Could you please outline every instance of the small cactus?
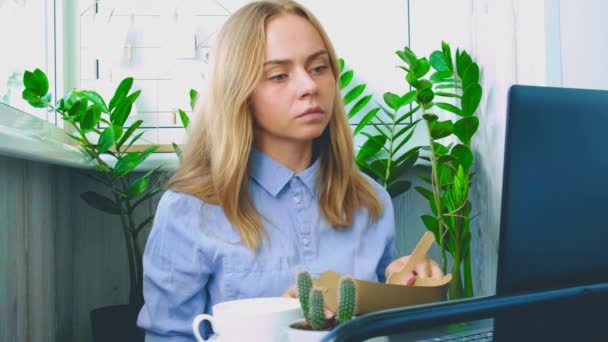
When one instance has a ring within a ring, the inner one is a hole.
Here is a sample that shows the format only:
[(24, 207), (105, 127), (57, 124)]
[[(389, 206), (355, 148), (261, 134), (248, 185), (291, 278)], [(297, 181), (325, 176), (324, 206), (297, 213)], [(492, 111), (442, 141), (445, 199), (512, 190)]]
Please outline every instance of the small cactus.
[(336, 318), (326, 319), (323, 292), (322, 288), (314, 287), (311, 275), (305, 271), (300, 271), (297, 276), (297, 290), (300, 303), (306, 320), (312, 330), (324, 330), (328, 328), (332, 328), (337, 324), (350, 320), (355, 313), (356, 307), (356, 287), (353, 279), (346, 276), (340, 279), (339, 288), (339, 300)]
[(311, 290), (310, 295), (310, 306), (309, 319), (311, 326), (313, 330), (321, 330), (326, 327), (328, 322), (326, 320), (324, 312), (324, 303), (323, 294), (321, 289), (316, 287)]
[(310, 274), (305, 271), (300, 271), (297, 276), (297, 292), (298, 296), (305, 318), (309, 321), (309, 302), (310, 292), (312, 289), (312, 279)]
[(338, 307), (337, 318), (340, 323), (350, 320), (353, 316), (355, 312), (356, 291), (354, 282), (352, 278), (348, 277), (344, 277), (340, 279), (339, 294), (339, 305)]

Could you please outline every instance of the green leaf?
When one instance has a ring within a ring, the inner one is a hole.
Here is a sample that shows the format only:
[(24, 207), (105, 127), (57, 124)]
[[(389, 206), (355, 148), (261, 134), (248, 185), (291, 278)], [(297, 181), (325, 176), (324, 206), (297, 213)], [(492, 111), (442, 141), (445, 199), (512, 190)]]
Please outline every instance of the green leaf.
[(189, 124), (190, 120), (188, 114), (182, 110), (180, 109), (178, 109), (179, 114), (180, 118), (181, 121), (184, 128), (187, 128)]
[(112, 125), (110, 126), (113, 128), (114, 136), (114, 142), (118, 142), (122, 136), (123, 132), (123, 128), (122, 126)]
[(355, 116), (360, 110), (364, 108), (371, 99), (373, 95), (367, 95), (359, 100), (351, 109), (348, 114), (349, 119)]
[[(198, 98), (198, 92), (194, 89), (190, 89), (189, 95), (190, 101), (190, 107), (194, 112)], [(186, 127), (185, 125), (184, 127)]]
[(449, 79), (453, 76), (453, 73), (451, 71), (447, 70), (445, 71), (438, 71), (432, 74), (430, 78), (431, 81), (434, 82), (438, 82)]
[(462, 116), (470, 116), (474, 114), (478, 107), (480, 103), (482, 95), (482, 87), (478, 84), (472, 84), (464, 90), (461, 101), (462, 109)]
[(113, 173), (116, 177), (120, 177), (124, 176), (129, 173), (139, 165), (141, 161), (139, 152), (129, 152), (124, 156), (120, 159), (118, 161), (113, 169)]
[(109, 104), (109, 111), (111, 111), (115, 108), (119, 101), (124, 99), (127, 95), (131, 88), (133, 83), (133, 77), (129, 77), (122, 80), (116, 90)]
[(440, 108), (461, 116), (463, 116), (463, 114), (461, 110), (457, 107), (448, 103), (438, 102), (434, 104), (434, 105)]
[(400, 99), (400, 106), (398, 107), (401, 107), (409, 104), (415, 100), (417, 95), (417, 91), (415, 90), (413, 90), (403, 95)]
[(362, 145), (360, 150), (357, 156), (357, 159), (365, 160), (376, 155), (383, 147), (386, 142), (387, 138), (382, 135), (377, 135), (373, 136), (369, 135), (365, 135), (368, 136), (368, 140)]
[(426, 175), (419, 174), (418, 177), (422, 180), (429, 184), (432, 184), (432, 181), (430, 177)]
[(449, 152), (448, 148), (441, 144), (437, 142), (433, 142), (432, 144), (434, 152), (438, 155), (444, 155), (448, 153)]
[(451, 73), (448, 67), (446, 59), (442, 51), (435, 51), (431, 54), (430, 59), (430, 63), (432, 67), (436, 70), (440, 72), (449, 72), (451, 76)]
[(435, 94), (435, 95), (444, 97), (455, 98), (461, 98), (461, 96), (457, 94), (445, 92), (440, 92), (436, 91)]
[(428, 72), (429, 71), (431, 66), (427, 58), (422, 58), (420, 59), (419, 59), (415, 68), (412, 68), (417, 78), (421, 78), (425, 76)]
[(109, 111), (102, 97), (97, 93), (93, 91), (84, 90), (82, 91), (77, 92), (77, 95), (86, 98), (90, 101), (101, 110), (101, 112), (105, 113), (109, 113)]
[(48, 106), (48, 103), (45, 103), (40, 96), (33, 91), (29, 89), (25, 89), (22, 93), (22, 98), (28, 102), (32, 107), (39, 108), (44, 108)]
[(175, 152), (179, 160), (181, 161), (182, 156), (182, 152), (180, 147), (177, 144), (173, 142), (172, 145)]
[(468, 116), (470, 117), (465, 117), (457, 121), (454, 125), (454, 134), (465, 144), (469, 144), (472, 136), (474, 135), (478, 128), (479, 124), (479, 119), (475, 116)]
[(462, 87), (460, 85), (456, 84), (442, 84), (437, 86), (436, 85), (435, 89), (462, 89)]
[(382, 170), (377, 170), (375, 169), (368, 163), (363, 159), (359, 159), (357, 156), (356, 161), (357, 164), (361, 170), (362, 171), (370, 176), (370, 177), (379, 179), (383, 179), (384, 175), (381, 171)]
[(86, 112), (87, 108), (87, 98), (77, 100), (74, 104), (70, 109), (68, 113), (69, 118), (70, 116), (75, 121), (70, 121), (73, 122), (79, 122)]
[(469, 172), (473, 162), (474, 157), (472, 152), (466, 145), (458, 144), (452, 149), (451, 154), (458, 162), (458, 163), (464, 170), (467, 174)]
[(438, 120), (438, 116), (434, 114), (430, 113), (426, 113), (428, 114), (424, 114), (423, 117), (426, 121), (431, 122), (436, 121)]
[(430, 231), (434, 234), (436, 238), (438, 237), (439, 233), (439, 224), (436, 218), (432, 216), (428, 215), (422, 215), (421, 218), (424, 224), (427, 228)]
[(143, 193), (147, 188), (150, 182), (149, 177), (145, 176), (138, 178), (132, 182), (129, 186), (128, 191), (129, 197), (133, 198)]
[(344, 60), (341, 58), (340, 57), (338, 61), (339, 67), (339, 71), (341, 74), (344, 68)]
[(87, 191), (79, 196), (90, 206), (101, 211), (111, 214), (116, 215), (120, 215), (121, 212), (120, 205), (116, 203), (110, 199), (98, 193), (91, 191)]
[(447, 64), (449, 70), (453, 72), (453, 67), (451, 51), (449, 44), (443, 41), (442, 42), (442, 51)]
[(477, 64), (473, 62), (468, 66), (464, 72), (462, 79), (462, 85), (465, 90), (469, 85), (478, 83), (479, 81), (480, 72), (479, 68)]
[(141, 161), (145, 160), (148, 156), (155, 152), (161, 146), (157, 145), (153, 145), (149, 147), (141, 153), (140, 158)]
[(354, 131), (353, 135), (357, 135), (361, 130), (365, 128), (370, 121), (374, 118), (380, 109), (381, 108), (377, 107), (368, 112), (365, 116), (359, 123)]
[(339, 85), (340, 89), (343, 89), (349, 85), (353, 78), (354, 74), (355, 73), (351, 70), (349, 70), (341, 75), (339, 79)]
[(122, 146), (133, 133), (143, 122), (143, 120), (137, 120), (131, 125), (120, 139), (118, 143), (116, 145), (118, 149)]
[(355, 87), (348, 92), (344, 97), (344, 103), (345, 107), (347, 105), (353, 101), (362, 94), (366, 87), (366, 84), (362, 84)]
[(466, 51), (462, 51), (462, 52), (456, 62), (457, 66), (457, 72), (458, 76), (462, 79), (464, 75), (465, 70), (467, 69), (472, 62), (472, 60), (470, 56)]
[(431, 103), (434, 98), (434, 92), (430, 89), (422, 89), (417, 95), (417, 101), (422, 104), (424, 104)]
[(100, 154), (105, 152), (110, 148), (111, 148), (114, 143), (114, 130), (112, 126), (105, 128), (104, 130), (100, 136), (98, 142), (98, 151)]
[(124, 151), (128, 151), (129, 148), (146, 132), (144, 131), (141, 132), (134, 136), (125, 148)]
[[(394, 154), (398, 152), (402, 147), (405, 144), (410, 140), (413, 135), (415, 131), (416, 130), (412, 130), (393, 150), (393, 152)], [(418, 147), (413, 147), (416, 149), (418, 149)], [(417, 120), (416, 125), (417, 123), (420, 120)], [(396, 138), (393, 140), (396, 141)]]
[(38, 97), (42, 97), (46, 95), (49, 88), (49, 84), (48, 79), (45, 73), (41, 69), (36, 68), (33, 72), (25, 71), (23, 78), (23, 82), (25, 89), (29, 90), (34, 94), (38, 95)]
[(403, 158), (399, 158), (399, 163), (391, 164), (391, 178), (395, 179), (400, 177), (405, 174), (408, 170), (412, 168), (418, 158), (418, 151), (414, 151), (414, 153), (407, 153), (402, 156)]
[(400, 107), (400, 98), (399, 96), (395, 94), (390, 92), (386, 92), (385, 94), (384, 92), (383, 98), (385, 102), (390, 108), (394, 110), (398, 110)]
[(452, 134), (454, 126), (451, 120), (447, 120), (445, 121), (434, 121), (428, 122), (431, 137), (436, 140), (446, 137)]
[(420, 106), (417, 105), (409, 111), (403, 114), (398, 116), (398, 118), (393, 122), (397, 125), (400, 124), (405, 120), (409, 118), (414, 114), (420, 109)]
[(398, 179), (398, 180), (391, 184), (389, 186), (387, 190), (392, 199), (403, 193), (407, 192), (411, 187), (411, 182), (403, 179)]
[(415, 121), (410, 123), (404, 127), (400, 129), (395, 133), (393, 137), (393, 141), (395, 141), (402, 135), (406, 132), (415, 127), (420, 120), (421, 119), (419, 119)]
[(415, 189), (418, 193), (419, 193), (425, 198), (430, 201), (431, 200), (433, 200), (433, 195), (432, 191), (420, 186), (415, 187)]
[(86, 112), (80, 121), (80, 127), (83, 131), (87, 132), (91, 130), (96, 126), (99, 121), (101, 117), (101, 109), (96, 106), (90, 106), (86, 111)]

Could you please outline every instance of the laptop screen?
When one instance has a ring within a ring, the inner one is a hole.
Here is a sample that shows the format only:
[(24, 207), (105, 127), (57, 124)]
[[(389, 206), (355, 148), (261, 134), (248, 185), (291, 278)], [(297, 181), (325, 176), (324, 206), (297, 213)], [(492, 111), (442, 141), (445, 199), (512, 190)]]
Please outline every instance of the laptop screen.
[[(497, 283), (496, 295), (505, 295), (604, 282), (608, 282), (608, 153), (605, 147), (608, 125), (608, 91), (522, 86), (513, 86), (509, 93), (505, 143), (505, 152)], [(494, 341), (550, 340), (555, 341), (596, 341), (602, 334), (607, 302), (605, 298), (589, 296), (555, 302), (532, 309), (524, 308), (495, 317)]]
[(608, 91), (522, 86), (513, 86), (509, 92), (505, 152), (497, 288), (497, 294), (503, 295), (526, 291), (546, 289), (608, 281), (608, 146)]

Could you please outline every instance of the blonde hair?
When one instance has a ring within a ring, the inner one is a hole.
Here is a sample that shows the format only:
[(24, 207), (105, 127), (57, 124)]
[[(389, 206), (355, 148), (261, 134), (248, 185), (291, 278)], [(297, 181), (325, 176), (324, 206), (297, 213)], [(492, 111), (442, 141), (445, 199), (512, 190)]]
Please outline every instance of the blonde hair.
[[(270, 18), (282, 14), (294, 14), (305, 18), (317, 29), (325, 44), (335, 79), (339, 78), (339, 69), (335, 51), (327, 35), (318, 20), (305, 8), (296, 2), (287, 0), (271, 0), (249, 3), (230, 16), (221, 30), (211, 53), (211, 69), (205, 95), (189, 130), (189, 140), (184, 149), (179, 167), (166, 186), (172, 190), (192, 194), (207, 203), (221, 206), (227, 218), (237, 230), (246, 246), (253, 251), (257, 250), (262, 236), (266, 236), (266, 231), (261, 223), (260, 215), (253, 205), (248, 192), (248, 163), (254, 140), (254, 123), (248, 104), (248, 100), (261, 76), (265, 55), (265, 26)], [(320, 160), (319, 174), (317, 185), (320, 190), (319, 205), (326, 220), (335, 227), (343, 228), (351, 225), (354, 212), (358, 207), (366, 207), (372, 219), (377, 220), (383, 209), (374, 188), (358, 169), (354, 161), (354, 143), (339, 89), (336, 85), (333, 114), (325, 131), (315, 142)]]

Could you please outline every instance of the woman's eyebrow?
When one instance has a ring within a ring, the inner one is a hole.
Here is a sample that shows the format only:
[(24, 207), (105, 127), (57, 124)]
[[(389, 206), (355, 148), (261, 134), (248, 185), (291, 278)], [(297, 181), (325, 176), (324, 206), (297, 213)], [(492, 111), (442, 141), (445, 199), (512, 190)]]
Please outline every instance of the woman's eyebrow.
[[(264, 62), (264, 66), (270, 65), (268, 64), (288, 65), (293, 63), (292, 60), (285, 59), (281, 60), (276, 59), (278, 60), (271, 60)], [(327, 51), (323, 49), (316, 52), (309, 56), (306, 61), (308, 62), (318, 57), (328, 53)]]

